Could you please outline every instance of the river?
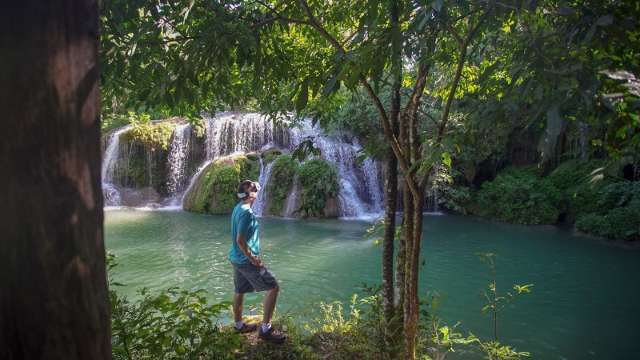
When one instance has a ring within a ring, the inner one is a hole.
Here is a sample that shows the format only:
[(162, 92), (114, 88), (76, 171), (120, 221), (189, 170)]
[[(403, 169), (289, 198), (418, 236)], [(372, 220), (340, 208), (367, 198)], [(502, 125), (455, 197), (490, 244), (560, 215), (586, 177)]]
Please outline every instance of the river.
[[(570, 230), (554, 227), (527, 227), (492, 222), (471, 217), (446, 216), (425, 216), (423, 251), (424, 264), (420, 276), (421, 293), (438, 293), (440, 301), (436, 314), (450, 324), (461, 322), (459, 329), (486, 338), (492, 335), (491, 319), (479, 311), (485, 302), (481, 294), (490, 279), (488, 268), (476, 255), (485, 252), (496, 253), (498, 291), (509, 290), (513, 284), (534, 284), (532, 293), (519, 297), (500, 314), (498, 333), (501, 340), (523, 351), (530, 351), (533, 359), (640, 359), (640, 347), (635, 329), (640, 322), (640, 283), (636, 280), (640, 270), (640, 251), (622, 249), (603, 241), (573, 234)], [(228, 216), (201, 215), (180, 211), (148, 211), (121, 209), (106, 211), (105, 225), (107, 249), (117, 255), (119, 264), (114, 273), (114, 279), (127, 285), (117, 290), (125, 295), (135, 297), (135, 290), (144, 286), (154, 290), (175, 286), (191, 289), (206, 289), (212, 301), (229, 300), (232, 289), (231, 268), (226, 258), (230, 241)], [(282, 288), (277, 311), (304, 314), (317, 301), (348, 300), (361, 284), (377, 284), (380, 280), (380, 246), (363, 235), (371, 223), (357, 221), (333, 220), (311, 221), (263, 218), (261, 222), (261, 236), (265, 263), (278, 278)], [(247, 297), (245, 309), (258, 304), (262, 297), (252, 295)]]

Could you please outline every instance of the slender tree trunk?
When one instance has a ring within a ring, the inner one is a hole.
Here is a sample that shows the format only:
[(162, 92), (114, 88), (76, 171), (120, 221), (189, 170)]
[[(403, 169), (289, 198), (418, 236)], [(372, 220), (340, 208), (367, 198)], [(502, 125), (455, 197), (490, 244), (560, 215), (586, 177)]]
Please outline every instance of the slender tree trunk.
[(394, 282), (393, 278), (394, 274), (393, 264), (396, 217), (397, 201), (397, 160), (392, 150), (389, 150), (387, 154), (386, 167), (386, 172), (387, 178), (385, 184), (385, 214), (384, 223), (385, 225), (384, 232), (382, 260), (382, 286), (383, 304), (385, 319), (388, 325), (394, 317)]
[[(411, 193), (406, 183), (403, 183), (403, 188), (402, 192), (403, 202), (402, 233), (398, 247), (396, 263), (396, 288), (398, 289), (398, 293), (396, 307), (402, 314), (404, 310), (406, 268), (406, 249), (407, 239), (412, 236), (413, 222), (413, 205)], [(401, 320), (404, 322), (404, 315)]]
[(98, 5), (96, 0), (60, 1), (23, 0), (2, 2), (0, 9), (0, 108), (3, 112), (3, 128), (0, 137), (0, 205), (0, 350), (0, 359), (111, 359), (110, 323), (103, 238), (103, 206), (100, 176), (100, 150), (98, 40)]
[(422, 237), (422, 228), (423, 218), (422, 214), (424, 205), (424, 191), (420, 188), (420, 194), (413, 194), (411, 203), (412, 207), (412, 227), (410, 235), (411, 241), (407, 243), (406, 256), (404, 313), (405, 359), (415, 359), (417, 331), (419, 318), (419, 302), (418, 289), (420, 248)]
[[(389, 325), (394, 317), (394, 288), (393, 283), (394, 271), (393, 266), (394, 246), (396, 222), (395, 221), (397, 208), (398, 166), (396, 155), (390, 146), (386, 156), (387, 164), (387, 180), (385, 184), (385, 229), (383, 243), (383, 262), (382, 266), (383, 282), (383, 305), (386, 323)], [(391, 1), (389, 10), (393, 31), (392, 50), (392, 93), (390, 113), (390, 118), (393, 132), (396, 136), (398, 132), (398, 119), (400, 112), (400, 92), (402, 71), (401, 56), (401, 41), (399, 28), (398, 7), (398, 1)]]

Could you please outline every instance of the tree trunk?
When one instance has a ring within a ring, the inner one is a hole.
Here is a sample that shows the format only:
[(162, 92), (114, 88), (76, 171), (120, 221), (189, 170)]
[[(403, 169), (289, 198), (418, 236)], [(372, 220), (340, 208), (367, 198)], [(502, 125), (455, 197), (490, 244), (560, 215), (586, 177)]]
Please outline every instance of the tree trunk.
[[(396, 286), (398, 295), (397, 297), (396, 308), (402, 313), (404, 308), (405, 290), (406, 255), (406, 249), (407, 239), (411, 236), (413, 229), (413, 205), (411, 193), (406, 183), (403, 183), (402, 195), (403, 201), (402, 234), (398, 246), (396, 265)], [(403, 315), (402, 322), (404, 322)]]
[(386, 165), (387, 178), (385, 184), (385, 208), (383, 248), (382, 257), (382, 285), (383, 305), (385, 320), (389, 325), (394, 316), (394, 282), (393, 278), (394, 274), (393, 263), (394, 250), (395, 230), (396, 223), (395, 221), (397, 205), (397, 160), (392, 150), (388, 150)]
[(0, 107), (3, 111), (3, 129), (0, 142), (0, 189), (0, 235), (0, 355), (1, 359), (111, 359), (110, 322), (103, 238), (103, 206), (100, 176), (100, 147), (98, 43), (98, 6), (95, 0), (53, 2), (37, 0), (25, 0), (20, 2), (7, 2), (0, 6), (0, 80)]
[[(396, 222), (395, 221), (397, 208), (398, 168), (397, 170), (398, 162), (396, 156), (391, 146), (386, 155), (387, 165), (387, 180), (385, 184), (385, 227), (383, 243), (382, 285), (383, 299), (383, 306), (386, 323), (391, 324), (394, 314), (394, 288), (393, 283), (394, 271), (393, 266), (394, 246)], [(398, 132), (398, 125), (401, 104), (400, 91), (402, 78), (401, 57), (401, 41), (399, 28), (398, 7), (397, 1), (391, 1), (389, 10), (392, 27), (393, 35), (392, 45), (393, 49), (392, 56), (392, 70), (393, 74), (392, 85), (392, 94), (390, 112), (390, 118), (393, 132), (396, 136)]]
[(411, 232), (407, 234), (411, 240), (406, 244), (405, 259), (406, 265), (405, 272), (404, 327), (405, 345), (405, 359), (415, 359), (416, 343), (417, 332), (419, 317), (419, 303), (418, 288), (420, 249), (422, 234), (422, 230), (424, 198), (424, 191), (420, 187), (418, 196), (413, 195), (411, 200), (412, 210), (412, 225)]

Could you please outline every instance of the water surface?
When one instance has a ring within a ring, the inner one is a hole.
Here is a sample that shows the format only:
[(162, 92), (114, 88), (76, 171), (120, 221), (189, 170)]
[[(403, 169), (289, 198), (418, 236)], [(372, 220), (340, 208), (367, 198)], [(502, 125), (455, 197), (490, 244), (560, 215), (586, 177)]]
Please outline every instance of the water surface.
[[(488, 268), (477, 258), (477, 252), (497, 253), (497, 281), (499, 290), (509, 290), (513, 284), (533, 283), (533, 293), (521, 297), (506, 308), (500, 317), (498, 333), (501, 339), (521, 350), (530, 352), (535, 359), (640, 359), (636, 327), (640, 321), (639, 296), (640, 252), (623, 249), (599, 240), (575, 235), (570, 231), (552, 227), (526, 227), (496, 223), (474, 218), (455, 216), (426, 216), (422, 256), (424, 260), (420, 281), (421, 293), (437, 292), (441, 299), (437, 314), (450, 324), (461, 322), (460, 329), (487, 338), (492, 334), (490, 318), (479, 312), (484, 303), (481, 293), (489, 281)], [(115, 279), (127, 285), (118, 291), (135, 297), (135, 290), (143, 286), (155, 290), (175, 286), (192, 289), (207, 289), (212, 300), (229, 300), (233, 289), (231, 267), (226, 259), (230, 242), (228, 217), (195, 214), (179, 211), (154, 211), (117, 210), (106, 212), (106, 246), (116, 254), (120, 264), (115, 272)], [(306, 313), (312, 303), (320, 301), (347, 300), (363, 283), (376, 284), (380, 281), (380, 246), (363, 236), (370, 223), (339, 220), (307, 221), (261, 218), (262, 247), (266, 264), (276, 275), (282, 286), (278, 312)], [(261, 296), (247, 296), (247, 305), (260, 303)]]

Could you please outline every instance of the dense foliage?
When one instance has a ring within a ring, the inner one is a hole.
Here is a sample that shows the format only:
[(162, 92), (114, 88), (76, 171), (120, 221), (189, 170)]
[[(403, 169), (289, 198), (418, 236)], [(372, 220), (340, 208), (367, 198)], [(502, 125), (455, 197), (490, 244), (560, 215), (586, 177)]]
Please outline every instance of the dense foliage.
[(291, 193), (297, 171), (299, 164), (289, 155), (281, 155), (276, 157), (274, 161), (270, 179), (266, 189), (266, 193), (268, 197), (268, 205), (267, 212), (271, 215), (282, 215), (287, 197)]
[(114, 359), (198, 359), (203, 358), (234, 359), (233, 352), (240, 344), (240, 337), (228, 329), (222, 331), (220, 322), (221, 313), (229, 308), (229, 303), (208, 304), (205, 291), (190, 291), (171, 289), (153, 295), (144, 289), (139, 294), (140, 300), (131, 302), (112, 291), (110, 300), (112, 311), (112, 343)]
[(148, 116), (144, 116), (131, 121), (131, 129), (121, 135), (125, 141), (137, 141), (148, 147), (153, 151), (157, 150), (168, 150), (170, 144), (170, 140), (176, 125), (174, 122), (167, 121), (157, 122), (151, 122)]
[(328, 199), (336, 197), (339, 189), (337, 172), (332, 165), (323, 160), (318, 159), (314, 159), (305, 162), (299, 167), (298, 174), (298, 180), (302, 188), (301, 195), (301, 204), (298, 210), (305, 217), (320, 217), (324, 216), (325, 207)]
[(579, 217), (576, 223), (576, 227), (580, 230), (585, 232), (612, 239), (631, 240), (640, 240), (640, 182), (617, 182), (605, 186), (601, 188), (597, 195), (596, 207), (593, 212), (590, 212)]
[(560, 199), (560, 192), (548, 182), (540, 180), (532, 169), (508, 169), (498, 175), (495, 180), (484, 183), (477, 194), (477, 208), (475, 212), (481, 215), (498, 219), (509, 222), (524, 224), (553, 224), (558, 220), (559, 212), (556, 206)]

